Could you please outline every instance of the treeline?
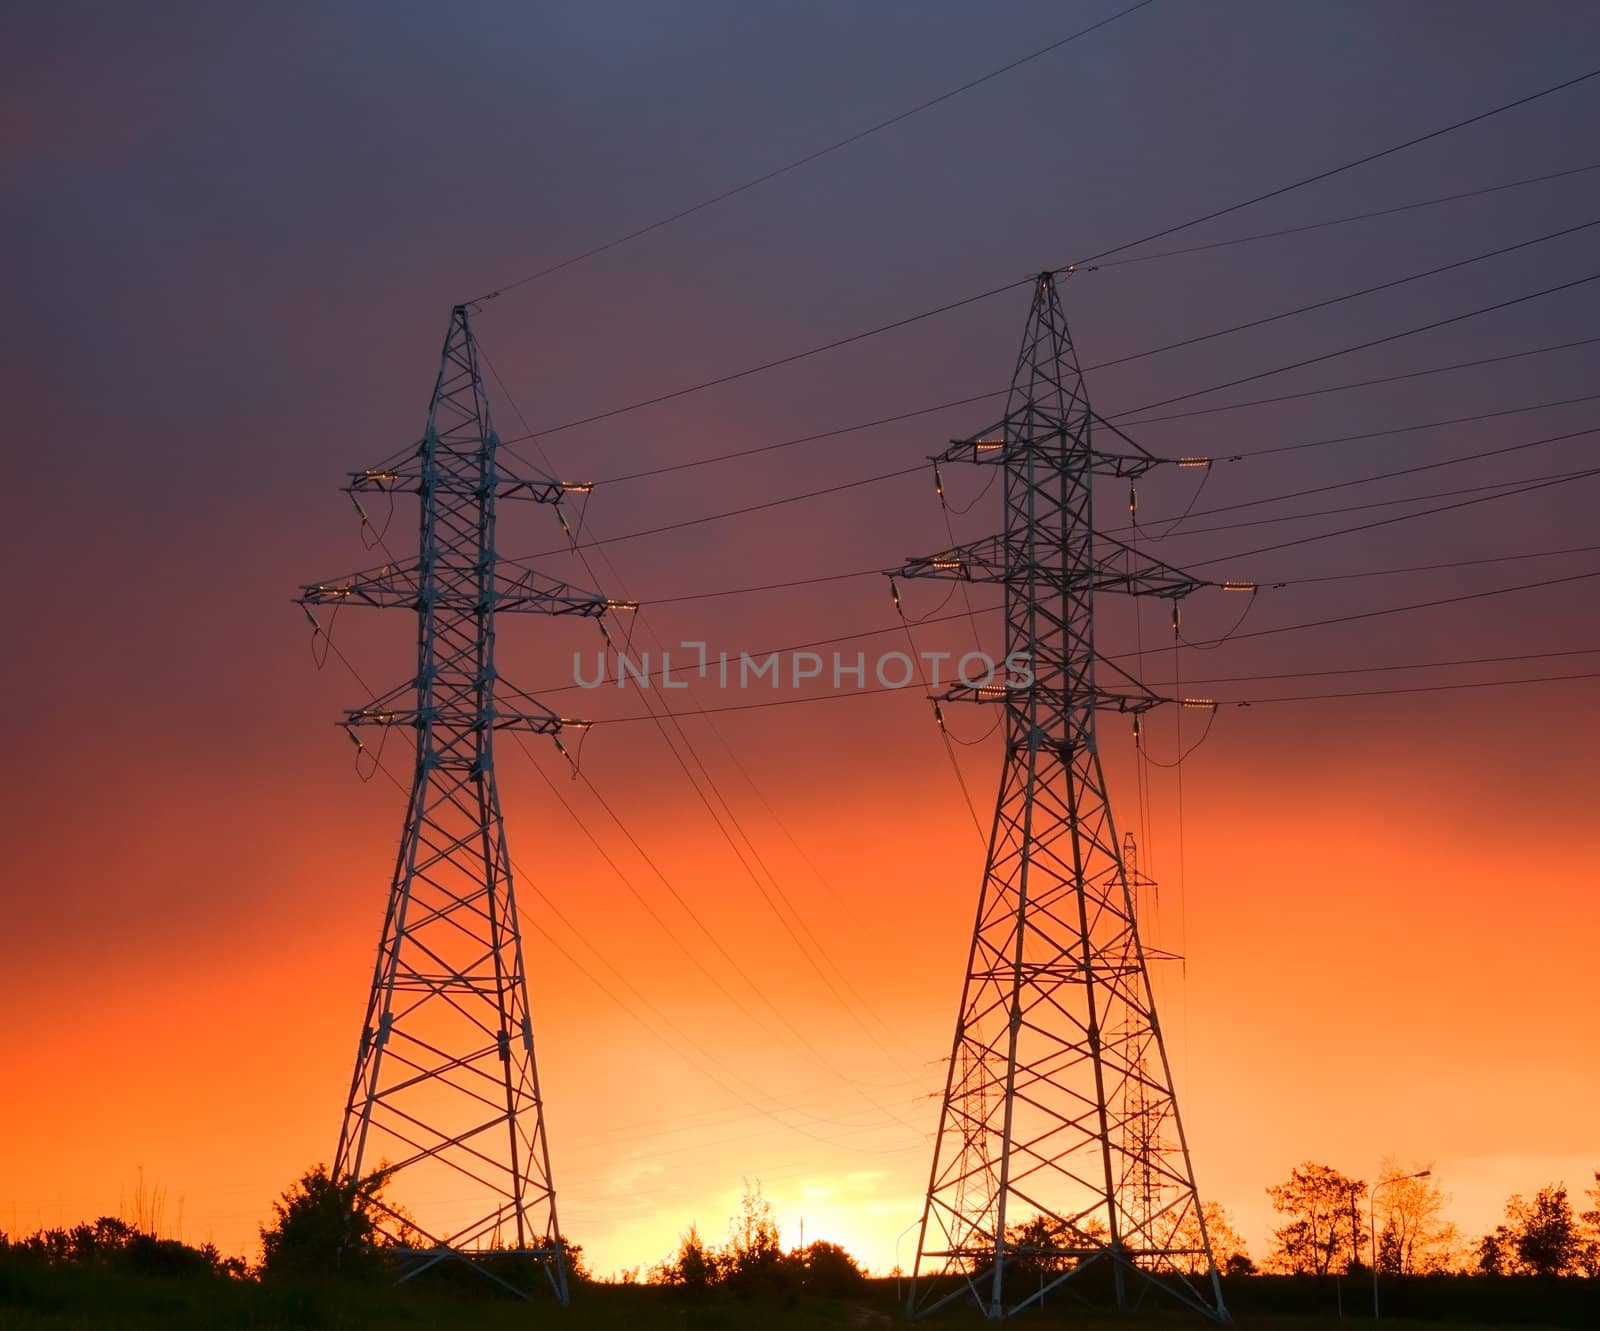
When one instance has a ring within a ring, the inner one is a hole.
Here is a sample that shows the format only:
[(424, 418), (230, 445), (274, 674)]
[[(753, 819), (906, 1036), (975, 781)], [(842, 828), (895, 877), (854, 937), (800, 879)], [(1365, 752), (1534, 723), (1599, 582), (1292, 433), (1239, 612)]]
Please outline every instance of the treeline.
[(779, 1229), (759, 1185), (746, 1184), (738, 1214), (730, 1221), (728, 1242), (721, 1246), (707, 1245), (693, 1222), (681, 1237), (677, 1251), (650, 1269), (646, 1283), (694, 1294), (720, 1288), (742, 1293), (803, 1292), (826, 1297), (845, 1297), (862, 1293), (867, 1284), (866, 1272), (842, 1246), (821, 1240), (784, 1252)]
[(196, 1247), (137, 1228), (134, 1223), (117, 1217), (103, 1217), (67, 1228), (47, 1228), (13, 1239), (0, 1230), (0, 1255), (54, 1265), (68, 1264), (117, 1268), (140, 1274), (167, 1277), (205, 1275), (241, 1279), (250, 1274), (243, 1258), (224, 1255), (209, 1242)]
[(1265, 1262), (1269, 1272), (1320, 1276), (1374, 1269), (1384, 1275), (1409, 1276), (1454, 1272), (1496, 1275), (1600, 1277), (1600, 1171), (1594, 1171), (1594, 1186), (1586, 1191), (1587, 1209), (1576, 1209), (1563, 1182), (1541, 1187), (1529, 1201), (1518, 1193), (1507, 1200), (1503, 1221), (1493, 1231), (1474, 1240), (1463, 1236), (1446, 1214), (1449, 1200), (1428, 1167), (1403, 1168), (1387, 1159), (1375, 1183), (1348, 1176), (1330, 1166), (1309, 1161), (1297, 1166), (1283, 1183), (1268, 1188), (1269, 1199), (1285, 1222), (1273, 1231), (1274, 1249)]
[[(1502, 1223), (1476, 1240), (1464, 1237), (1446, 1215), (1449, 1200), (1428, 1168), (1400, 1168), (1391, 1159), (1373, 1184), (1308, 1160), (1266, 1191), (1283, 1222), (1273, 1230), (1273, 1248), (1257, 1267), (1225, 1206), (1208, 1202), (1203, 1209), (1207, 1236), (1219, 1271), (1231, 1281), (1265, 1274), (1312, 1279), (1376, 1272), (1385, 1278), (1453, 1275), (1600, 1279), (1600, 1169), (1577, 1207), (1561, 1182), (1508, 1198)], [(226, 1281), (297, 1279), (381, 1280), (393, 1271), (388, 1250), (407, 1239), (387, 1232), (404, 1212), (383, 1199), (383, 1171), (359, 1180), (335, 1179), (320, 1165), (303, 1176), (273, 1204), (271, 1217), (260, 1226), (261, 1256), (258, 1264), (159, 1234), (158, 1218), (139, 1206), (132, 1219), (105, 1216), (87, 1223), (10, 1238), (0, 1230), (0, 1258), (45, 1266), (96, 1267), (162, 1277), (207, 1276)], [(861, 1264), (841, 1246), (824, 1240), (785, 1250), (770, 1204), (757, 1184), (746, 1187), (723, 1244), (708, 1243), (694, 1223), (681, 1235), (677, 1249), (650, 1268), (641, 1283), (676, 1291), (805, 1292), (833, 1298), (861, 1294), (868, 1278)], [(1007, 1238), (1030, 1252), (1015, 1259), (1046, 1274), (1066, 1270), (1074, 1259), (1049, 1255), (1052, 1248), (1079, 1249), (1105, 1240), (1098, 1220), (1070, 1230), (1037, 1215), (1007, 1226)], [(589, 1280), (581, 1246), (560, 1238), (571, 1280)], [(1199, 1221), (1190, 1213), (1180, 1224), (1175, 1247), (1199, 1248)], [(1182, 1264), (1185, 1275), (1203, 1275), (1203, 1259)], [(623, 1272), (616, 1283), (640, 1284), (639, 1268)]]

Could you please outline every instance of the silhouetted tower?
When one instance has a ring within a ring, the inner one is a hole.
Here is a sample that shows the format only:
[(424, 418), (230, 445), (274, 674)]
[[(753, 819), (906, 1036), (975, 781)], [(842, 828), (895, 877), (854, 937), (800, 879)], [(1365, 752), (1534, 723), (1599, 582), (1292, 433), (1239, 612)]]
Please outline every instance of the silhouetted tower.
[[(1124, 1188), (1133, 1227), (1141, 1230), (1160, 1212), (1166, 1190), (1159, 1161), (1168, 1148), (1162, 1137), (1161, 1101), (1150, 1094), (1148, 1059), (1142, 1059), (1135, 1075), (1125, 1082), (1121, 1121), (1124, 1140)], [(1131, 831), (1123, 837), (1123, 863), (1133, 907), (1134, 922), (1144, 943), (1145, 962), (1169, 958), (1173, 955), (1150, 947), (1150, 911), (1144, 907), (1156, 890), (1156, 882), (1140, 872), (1137, 842)], [(1125, 1040), (1136, 1038), (1138, 1018), (1130, 1009), (1123, 1034)], [(1148, 1258), (1140, 1264), (1150, 1265)]]
[(956, 1206), (965, 1214), (984, 1216), (991, 1214), (996, 1203), (998, 1190), (997, 1163), (989, 1158), (990, 1138), (982, 1125), (986, 1122), (988, 1105), (993, 1088), (984, 1080), (993, 1074), (982, 1062), (973, 1058), (971, 1050), (964, 1046), (958, 1051), (961, 1062), (958, 1081), (962, 1102), (972, 1111), (963, 1126), (964, 1137), (961, 1160), (957, 1173)]
[[(1096, 708), (1139, 713), (1163, 700), (1095, 654), (1093, 600), (1102, 591), (1179, 599), (1206, 583), (1095, 532), (1091, 493), (1095, 475), (1139, 476), (1161, 461), (1143, 452), (1107, 453), (1091, 447), (1092, 414), (1051, 273), (1038, 277), (1005, 415), (992, 430), (956, 442), (935, 460), (1001, 468), (1005, 520), (1002, 534), (907, 563), (896, 575), (989, 582), (1003, 587), (1007, 666), (995, 679), (962, 678), (938, 698), (966, 699), (1004, 709), (1004, 762), (935, 1148), (909, 1303), (915, 1315), (970, 1294), (991, 1317), (1006, 1316), (1041, 1300), (1050, 1289), (1106, 1267), (1119, 1305), (1131, 1302), (1129, 1285), (1151, 1281), (1219, 1321), (1227, 1319), (1202, 1222), (1198, 1249), (1178, 1231), (1200, 1208), (1095, 739)], [(997, 1174), (993, 1202), (980, 1209), (968, 1202), (975, 1159)], [(1209, 1289), (1196, 1289), (1176, 1268), (1185, 1257), (1210, 1272)], [(1134, 1150), (1127, 1128), (1130, 1099), (1138, 1108), (1146, 1150)], [(1097, 680), (1097, 669), (1119, 676), (1111, 688)], [(1162, 1200), (1148, 1209), (1139, 1203), (1146, 1191)], [(982, 1071), (958, 1082), (961, 1067)]]
[(561, 1303), (567, 1294), (516, 901), (493, 760), (493, 736), (506, 729), (554, 736), (569, 721), (498, 679), (494, 656), (496, 616), (508, 612), (597, 616), (608, 607), (605, 599), (518, 568), (504, 571), (495, 550), (496, 502), (510, 498), (557, 504), (570, 487), (546, 477), (514, 476), (501, 464), (466, 307), (453, 308), (424, 436), (404, 463), (355, 473), (346, 489), (355, 495), (416, 493), (421, 519), (417, 557), (302, 589), (301, 605), (403, 607), (418, 618), (417, 670), (413, 679), (345, 716), (346, 727), (404, 727), (415, 734), (415, 770), (334, 1166), (335, 1175), (353, 1180), (384, 1166), (399, 1210), (388, 1211), (385, 1229), (405, 1259), (402, 1280), (440, 1261), (510, 1248), (538, 1262)]

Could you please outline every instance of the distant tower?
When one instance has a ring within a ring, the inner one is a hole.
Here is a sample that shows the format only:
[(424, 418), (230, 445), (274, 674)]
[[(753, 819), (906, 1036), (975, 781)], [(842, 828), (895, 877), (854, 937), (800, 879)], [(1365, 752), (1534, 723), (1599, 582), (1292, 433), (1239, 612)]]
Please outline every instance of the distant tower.
[[(1132, 1228), (1143, 1231), (1160, 1214), (1168, 1189), (1159, 1163), (1169, 1148), (1162, 1136), (1161, 1100), (1151, 1095), (1148, 1059), (1140, 1059), (1136, 1074), (1125, 1082), (1121, 1118), (1124, 1147), (1124, 1187)], [(1142, 940), (1150, 937), (1148, 914), (1142, 907), (1156, 888), (1155, 882), (1140, 872), (1137, 842), (1132, 831), (1123, 837), (1123, 861), (1133, 908), (1133, 918)], [(1130, 1008), (1122, 1035), (1128, 1041), (1136, 1039), (1138, 1018)], [(1146, 943), (1144, 950), (1145, 962), (1169, 958), (1171, 954), (1157, 951)], [(1148, 1257), (1140, 1264), (1150, 1265)]]
[[(541, 1267), (558, 1301), (567, 1300), (567, 1275), (557, 1221), (520, 930), (493, 758), (494, 734), (507, 729), (554, 736), (569, 721), (499, 681), (494, 658), (496, 615), (507, 612), (599, 616), (606, 600), (517, 568), (503, 572), (495, 550), (496, 503), (507, 498), (558, 503), (567, 487), (546, 477), (516, 477), (501, 465), (466, 307), (453, 308), (424, 434), (414, 452), (399, 466), (355, 473), (348, 492), (417, 493), (421, 520), (417, 557), (303, 588), (300, 604), (402, 608), (417, 615), (418, 651), (415, 678), (346, 715), (345, 727), (402, 727), (415, 733), (415, 771), (334, 1166), (335, 1176), (354, 1179), (385, 1166), (396, 1205), (416, 1214), (389, 1211), (385, 1229), (399, 1245), (404, 1280), (443, 1260), (513, 1250)], [(513, 1261), (478, 1268), (521, 1293)]]
[(957, 1168), (956, 1208), (962, 1215), (973, 1217), (975, 1223), (992, 1216), (997, 1199), (997, 1164), (988, 1154), (993, 1136), (989, 1119), (991, 1105), (998, 1104), (984, 1078), (992, 1073), (964, 1046), (958, 1051), (961, 1064), (957, 1085), (960, 1089), (958, 1098), (964, 1114), (961, 1124), (962, 1154)]
[[(992, 583), (1003, 587), (1008, 667), (992, 680), (965, 675), (939, 697), (1001, 707), (1004, 714), (1004, 764), (936, 1142), (909, 1304), (916, 1315), (970, 1295), (990, 1317), (1007, 1316), (1040, 1301), (1051, 1289), (1105, 1267), (1119, 1306), (1133, 1302), (1128, 1286), (1151, 1282), (1217, 1321), (1226, 1321), (1148, 977), (1122, 848), (1113, 825), (1094, 733), (1097, 707), (1139, 713), (1163, 700), (1095, 654), (1093, 600), (1102, 591), (1180, 599), (1205, 583), (1094, 531), (1091, 490), (1095, 475), (1138, 476), (1160, 461), (1145, 453), (1104, 453), (1090, 446), (1092, 414), (1051, 272), (1039, 275), (1004, 418), (993, 430), (956, 442), (936, 460), (1001, 468), (1005, 519), (1002, 534), (908, 563), (896, 574)], [(1204, 1289), (1193, 1286), (1178, 1268), (1186, 1259), (1209, 1273)], [(995, 1175), (993, 1198), (970, 1181), (978, 1167)], [(1111, 688), (1097, 682), (1097, 668), (1118, 677)]]

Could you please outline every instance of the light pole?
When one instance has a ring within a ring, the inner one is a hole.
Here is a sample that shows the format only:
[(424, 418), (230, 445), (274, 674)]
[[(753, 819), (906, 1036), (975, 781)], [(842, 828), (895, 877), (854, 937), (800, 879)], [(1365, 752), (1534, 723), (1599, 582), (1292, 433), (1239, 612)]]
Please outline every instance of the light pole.
[(1431, 1177), (1431, 1169), (1425, 1169), (1411, 1175), (1397, 1176), (1382, 1180), (1375, 1184), (1369, 1196), (1369, 1237), (1371, 1245), (1371, 1257), (1374, 1321), (1380, 1320), (1379, 1303), (1378, 1272), (1376, 1260), (1375, 1227), (1375, 1204), (1377, 1192), (1382, 1188), (1394, 1183)]
[(897, 1235), (895, 1246), (896, 1294), (897, 1303), (901, 1296), (901, 1284), (902, 1270), (899, 1256), (901, 1240), (922, 1222), (920, 1216)]

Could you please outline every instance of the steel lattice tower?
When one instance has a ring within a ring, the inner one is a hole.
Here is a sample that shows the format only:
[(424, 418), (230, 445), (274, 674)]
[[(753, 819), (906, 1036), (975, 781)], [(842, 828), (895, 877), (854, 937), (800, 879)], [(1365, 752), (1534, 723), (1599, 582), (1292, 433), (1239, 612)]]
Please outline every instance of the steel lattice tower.
[[(1005, 520), (1002, 534), (907, 563), (896, 576), (970, 580), (1002, 586), (1009, 666), (1002, 680), (954, 686), (940, 695), (1004, 708), (1004, 762), (935, 1147), (910, 1296), (910, 1312), (926, 1313), (968, 1293), (993, 1318), (1039, 1303), (1051, 1289), (1104, 1266), (1120, 1306), (1135, 1302), (1152, 1283), (1219, 1321), (1226, 1320), (1156, 1012), (1121, 845), (1114, 828), (1094, 730), (1097, 707), (1139, 713), (1163, 700), (1122, 672), (1111, 688), (1098, 682), (1094, 630), (1094, 599), (1102, 591), (1179, 599), (1205, 583), (1095, 533), (1091, 495), (1096, 475), (1139, 476), (1159, 461), (1142, 451), (1109, 454), (1091, 447), (1091, 412), (1052, 273), (1039, 275), (1004, 418), (990, 431), (954, 443), (935, 462), (965, 461), (1002, 469)], [(1185, 1257), (1209, 1271), (1208, 1290), (1196, 1289), (1177, 1268)]]
[[(499, 562), (495, 547), (496, 504), (507, 498), (554, 504), (571, 488), (548, 478), (515, 476), (502, 467), (466, 306), (453, 308), (423, 438), (407, 462), (354, 474), (346, 488), (357, 501), (362, 493), (416, 493), (421, 508), (417, 557), (302, 589), (301, 605), (404, 607), (418, 618), (416, 678), (346, 715), (344, 726), (404, 727), (415, 732), (414, 775), (334, 1166), (334, 1177), (353, 1180), (382, 1167), (400, 1194), (384, 1228), (403, 1260), (402, 1280), (448, 1258), (475, 1259), (509, 1250), (537, 1261), (559, 1301), (567, 1300), (567, 1272), (558, 1226), (517, 909), (493, 757), (494, 735), (506, 729), (554, 736), (565, 723), (556, 713), (499, 681), (494, 658), (496, 614), (509, 612), (598, 616), (609, 604), (599, 597)], [(421, 1222), (398, 1207), (418, 1195), (432, 1207)]]

